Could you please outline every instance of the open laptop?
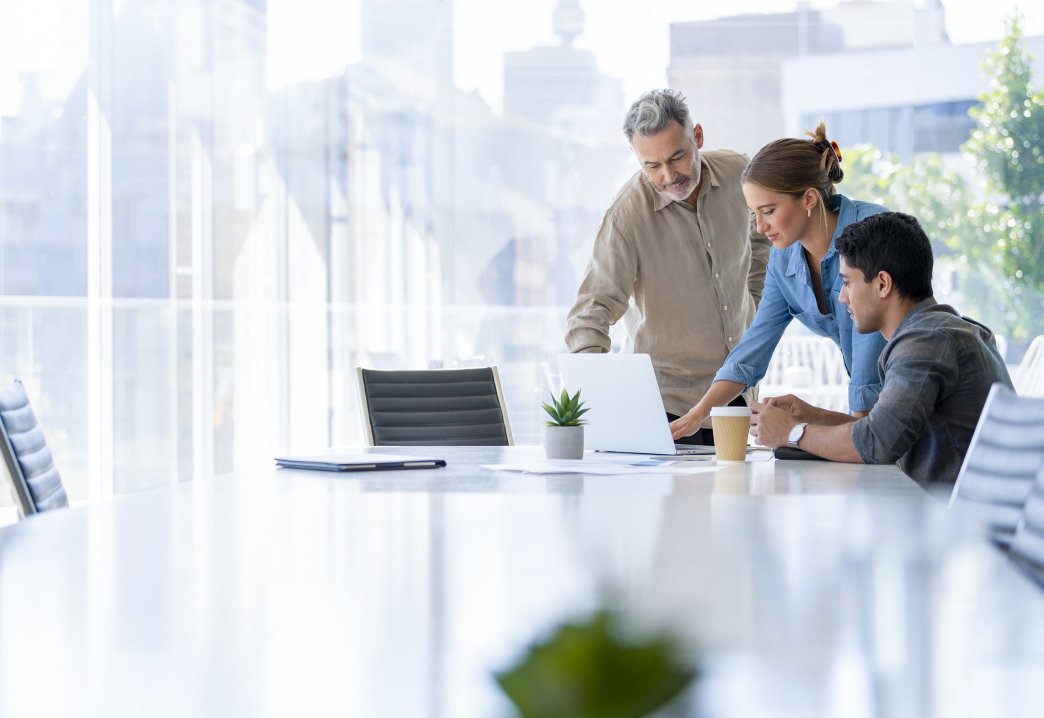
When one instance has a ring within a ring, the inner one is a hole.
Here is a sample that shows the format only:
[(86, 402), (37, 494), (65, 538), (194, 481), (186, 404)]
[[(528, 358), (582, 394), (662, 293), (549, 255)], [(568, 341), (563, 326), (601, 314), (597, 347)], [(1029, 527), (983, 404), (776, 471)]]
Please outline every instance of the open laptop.
[(603, 353), (558, 354), (559, 371), (562, 384), (571, 394), (578, 390), (589, 411), (583, 418), (589, 422), (584, 431), (585, 448), (594, 450), (684, 457), (714, 455), (713, 446), (674, 444), (650, 357), (646, 354), (620, 353)]

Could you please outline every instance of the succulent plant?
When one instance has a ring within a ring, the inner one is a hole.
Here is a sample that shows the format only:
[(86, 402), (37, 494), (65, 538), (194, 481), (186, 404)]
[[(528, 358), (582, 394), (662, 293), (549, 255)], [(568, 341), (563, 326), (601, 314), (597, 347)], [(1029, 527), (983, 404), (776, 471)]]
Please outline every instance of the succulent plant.
[(560, 426), (567, 427), (580, 426), (588, 422), (579, 418), (589, 410), (583, 407), (583, 403), (580, 399), (579, 389), (571, 398), (564, 387), (561, 396), (557, 399), (552, 392), (550, 396), (551, 403), (544, 402), (542, 406), (549, 416), (549, 420), (545, 422), (546, 426)]

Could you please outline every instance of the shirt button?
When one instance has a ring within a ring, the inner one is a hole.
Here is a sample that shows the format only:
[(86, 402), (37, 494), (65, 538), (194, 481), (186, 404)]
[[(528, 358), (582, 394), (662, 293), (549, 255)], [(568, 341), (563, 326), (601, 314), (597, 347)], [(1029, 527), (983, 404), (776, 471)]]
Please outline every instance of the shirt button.
[(709, 249), (711, 246), (711, 242), (710, 244), (709, 241), (706, 245)]
[(723, 305), (723, 311), (727, 311), (728, 308), (726, 304), (724, 307)]
[(734, 341), (733, 340), (733, 337), (729, 337), (728, 340), (730, 342)]
[(715, 272), (714, 277), (717, 278), (719, 277), (719, 273)]

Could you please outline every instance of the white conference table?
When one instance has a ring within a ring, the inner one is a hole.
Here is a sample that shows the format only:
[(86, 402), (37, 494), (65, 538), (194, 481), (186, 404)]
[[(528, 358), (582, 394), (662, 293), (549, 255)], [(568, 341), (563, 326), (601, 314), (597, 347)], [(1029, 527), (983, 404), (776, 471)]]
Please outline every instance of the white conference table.
[(348, 474), (262, 469), (42, 515), (0, 531), (0, 716), (509, 716), (512, 711), (491, 677), (554, 627), (607, 602), (609, 606), (643, 623), (667, 628), (704, 657), (705, 676), (676, 707), (678, 715), (735, 716), (925, 716), (1038, 715), (1044, 676), (1044, 594), (939, 501), (928, 497), (895, 468), (752, 460), (691, 475), (547, 476), (492, 472), (479, 465), (540, 458), (539, 447), (383, 449), (444, 457), (446, 469)]

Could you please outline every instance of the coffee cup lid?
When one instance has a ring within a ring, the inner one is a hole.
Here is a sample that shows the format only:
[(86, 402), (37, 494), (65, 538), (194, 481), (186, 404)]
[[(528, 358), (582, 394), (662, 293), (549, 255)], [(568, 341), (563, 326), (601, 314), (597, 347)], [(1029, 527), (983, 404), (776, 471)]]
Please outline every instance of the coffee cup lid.
[(731, 406), (726, 406), (724, 407), (712, 407), (710, 416), (734, 417), (741, 416), (751, 416), (751, 410), (749, 407)]

